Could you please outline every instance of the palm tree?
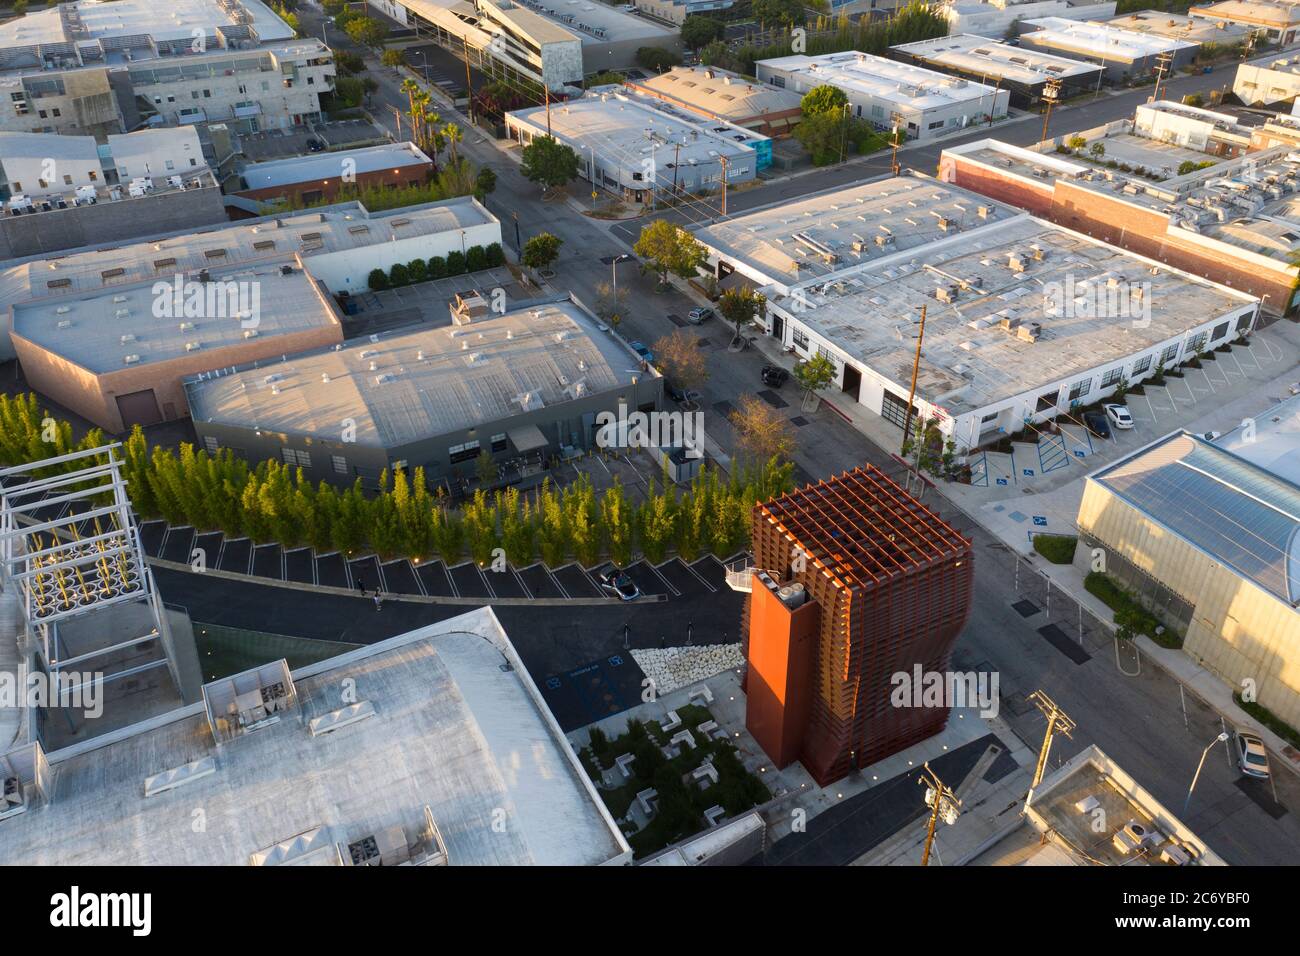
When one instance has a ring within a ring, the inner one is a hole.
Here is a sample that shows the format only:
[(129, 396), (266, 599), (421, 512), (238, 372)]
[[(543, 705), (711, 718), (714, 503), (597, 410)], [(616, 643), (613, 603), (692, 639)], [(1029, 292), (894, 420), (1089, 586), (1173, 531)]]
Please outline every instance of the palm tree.
[(463, 131), (459, 126), (453, 123), (447, 123), (443, 128), (443, 135), (445, 136), (450, 152), (451, 163), (454, 167), (458, 164), (457, 145), (463, 138)]

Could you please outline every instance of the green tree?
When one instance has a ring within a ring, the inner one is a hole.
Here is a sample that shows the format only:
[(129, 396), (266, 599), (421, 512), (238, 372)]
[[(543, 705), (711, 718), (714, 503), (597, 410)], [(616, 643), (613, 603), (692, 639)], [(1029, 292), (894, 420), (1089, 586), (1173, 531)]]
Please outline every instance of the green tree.
[(834, 379), (836, 370), (834, 363), (829, 359), (819, 353), (800, 363), (794, 368), (794, 378), (809, 395), (827, 387)]
[(669, 273), (687, 279), (694, 277), (707, 258), (707, 250), (694, 236), (667, 220), (659, 219), (644, 226), (633, 250), (644, 262), (645, 267), (659, 274), (661, 284), (666, 284)]
[(389, 67), (396, 69), (406, 65), (406, 57), (403, 51), (396, 49), (386, 49), (382, 54), (380, 60), (383, 65)]
[(382, 269), (376, 268), (369, 273), (367, 281), (368, 287), (371, 291), (382, 291), (391, 287), (388, 273)]
[(563, 241), (552, 234), (543, 232), (528, 239), (524, 245), (521, 258), (524, 265), (530, 269), (545, 270), (556, 261)]
[(601, 523), (609, 541), (611, 557), (617, 566), (625, 566), (631, 562), (634, 527), (634, 510), (627, 500), (619, 480), (616, 475), (613, 484), (606, 489), (600, 500)]
[(599, 86), (616, 85), (622, 85), (625, 79), (622, 74), (612, 71), (601, 71), (584, 82), (584, 88), (589, 90)]
[(382, 47), (388, 35), (388, 29), (381, 21), (376, 18), (365, 16), (360, 16), (349, 19), (344, 29), (348, 36), (359, 45), (374, 48)]
[(807, 92), (801, 99), (801, 110), (805, 119), (829, 113), (833, 114), (836, 118), (842, 117), (845, 108), (848, 104), (847, 96), (843, 90), (835, 86), (824, 84), (815, 87)]
[(548, 136), (538, 136), (522, 150), (520, 171), (526, 179), (538, 183), (545, 189), (560, 188), (577, 177), (579, 169), (579, 158), (573, 149)]
[(485, 166), (478, 169), (475, 179), (474, 195), (481, 202), (496, 189), (497, 181), (496, 173), (490, 168)]
[(638, 65), (645, 69), (662, 72), (682, 63), (681, 56), (674, 51), (665, 48), (653, 46), (646, 46), (636, 49), (635, 58)]
[(680, 27), (680, 31), (683, 42), (690, 50), (698, 50), (714, 41), (723, 39), (724, 25), (718, 20), (703, 15), (688, 15)]
[(766, 307), (766, 300), (763, 295), (746, 286), (727, 289), (719, 299), (718, 308), (722, 317), (734, 325), (736, 339), (740, 338), (744, 324), (751, 321), (761, 321)]

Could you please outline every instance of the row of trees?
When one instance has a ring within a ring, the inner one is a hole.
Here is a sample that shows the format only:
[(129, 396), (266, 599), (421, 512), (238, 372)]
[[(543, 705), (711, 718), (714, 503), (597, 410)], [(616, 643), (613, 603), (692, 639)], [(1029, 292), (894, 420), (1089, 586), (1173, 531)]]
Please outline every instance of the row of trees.
[(807, 92), (801, 100), (802, 118), (793, 135), (811, 155), (815, 165), (821, 166), (845, 160), (851, 152), (866, 154), (887, 145), (886, 139), (876, 133), (871, 124), (850, 114), (847, 96), (842, 89), (829, 85), (820, 85)]
[[(775, 459), (736, 469), (727, 481), (714, 468), (703, 471), (684, 492), (669, 483), (652, 481), (643, 501), (633, 501), (618, 482), (598, 493), (586, 476), (560, 490), (548, 481), (528, 493), (510, 487), (490, 494), (480, 491), (458, 508), (428, 489), (423, 469), (385, 471), (377, 494), (363, 492), (360, 480), (346, 488), (308, 480), (301, 469), (269, 459), (253, 466), (224, 448), (214, 455), (183, 442), (178, 453), (162, 447), (151, 448), (137, 425), (122, 447), (123, 469), (134, 510), (144, 519), (161, 518), (172, 524), (293, 547), (308, 545), (323, 553), (334, 550), (349, 554), (371, 550), (385, 559), (407, 557), (420, 560), (436, 556), (454, 564), (468, 556), (485, 565), (503, 555), (514, 566), (525, 566), (539, 557), (553, 567), (575, 558), (589, 567), (607, 555), (620, 564), (630, 563), (638, 553), (657, 563), (674, 550), (688, 560), (710, 552), (727, 557), (746, 546), (752, 505), (790, 489), (793, 465)], [(74, 442), (70, 425), (48, 416), (31, 393), (11, 398), (0, 394), (0, 463), (10, 466), (96, 447), (105, 441), (98, 429)], [(46, 469), (50, 475), (86, 466), (84, 460)]]
[(378, 268), (370, 271), (367, 282), (372, 292), (475, 272), (505, 264), (505, 255), (500, 243), (493, 243), (488, 246), (474, 246), (463, 252), (452, 250), (446, 257), (434, 256), (427, 259), (418, 258), (407, 263), (395, 263), (386, 271)]

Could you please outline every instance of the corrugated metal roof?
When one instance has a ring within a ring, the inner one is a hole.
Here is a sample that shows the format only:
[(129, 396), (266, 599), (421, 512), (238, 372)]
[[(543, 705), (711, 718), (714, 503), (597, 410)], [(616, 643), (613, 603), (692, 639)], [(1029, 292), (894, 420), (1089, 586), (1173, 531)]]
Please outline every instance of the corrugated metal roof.
[(1293, 605), (1300, 601), (1300, 487), (1236, 455), (1184, 432), (1176, 434), (1095, 475), (1092, 479), (1143, 512), (1146, 516), (1269, 592)]

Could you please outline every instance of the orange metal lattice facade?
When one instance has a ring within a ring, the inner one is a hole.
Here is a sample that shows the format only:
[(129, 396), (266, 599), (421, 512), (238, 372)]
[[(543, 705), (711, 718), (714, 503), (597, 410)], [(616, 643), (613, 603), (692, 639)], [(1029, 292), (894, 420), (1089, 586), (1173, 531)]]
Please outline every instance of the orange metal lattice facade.
[(755, 507), (753, 521), (754, 564), (779, 584), (801, 583), (819, 612), (811, 629), (805, 607), (790, 612), (756, 576), (745, 611), (747, 727), (779, 767), (797, 757), (821, 786), (940, 732), (948, 719), (947, 708), (901, 708), (890, 705), (892, 675), (920, 666), (926, 671), (947, 672), (953, 646), (969, 618), (973, 585), (972, 542), (877, 469), (869, 465), (807, 486)]

